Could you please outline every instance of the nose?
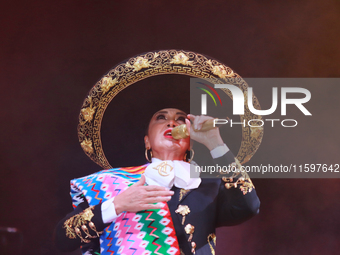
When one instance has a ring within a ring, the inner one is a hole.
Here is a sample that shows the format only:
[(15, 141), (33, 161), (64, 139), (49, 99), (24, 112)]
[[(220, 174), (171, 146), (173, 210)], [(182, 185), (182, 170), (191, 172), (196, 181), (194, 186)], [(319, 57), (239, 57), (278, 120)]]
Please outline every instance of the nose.
[(167, 125), (168, 127), (172, 127), (173, 128), (177, 126), (178, 125), (175, 120), (170, 120), (168, 124)]

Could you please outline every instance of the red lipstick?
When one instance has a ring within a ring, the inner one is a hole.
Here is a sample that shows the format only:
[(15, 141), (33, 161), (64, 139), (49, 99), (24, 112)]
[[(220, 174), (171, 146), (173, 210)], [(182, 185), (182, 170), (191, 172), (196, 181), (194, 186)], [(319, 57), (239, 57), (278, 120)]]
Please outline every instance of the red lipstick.
[(171, 133), (172, 129), (173, 128), (170, 128), (166, 130), (165, 131), (163, 135), (165, 136), (163, 137), (170, 138), (172, 139), (173, 137)]

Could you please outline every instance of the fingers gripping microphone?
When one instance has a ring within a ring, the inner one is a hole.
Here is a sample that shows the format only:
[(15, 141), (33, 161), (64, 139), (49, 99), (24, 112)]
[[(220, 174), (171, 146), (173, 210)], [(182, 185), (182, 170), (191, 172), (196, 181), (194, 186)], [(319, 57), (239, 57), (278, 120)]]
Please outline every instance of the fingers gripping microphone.
[[(188, 137), (189, 137), (189, 132), (188, 132), (186, 124), (182, 124), (172, 129), (171, 133), (174, 139), (184, 139)], [(197, 130), (193, 128), (194, 131), (198, 131), (202, 132), (210, 130), (214, 128), (215, 128), (214, 123), (214, 119), (209, 119), (203, 123), (201, 129), (199, 130)]]

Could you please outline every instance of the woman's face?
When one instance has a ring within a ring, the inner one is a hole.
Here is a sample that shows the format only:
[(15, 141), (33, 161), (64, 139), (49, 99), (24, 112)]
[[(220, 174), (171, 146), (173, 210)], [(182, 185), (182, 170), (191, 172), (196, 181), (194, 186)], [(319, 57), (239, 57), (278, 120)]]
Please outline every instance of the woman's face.
[(149, 124), (148, 133), (144, 139), (146, 148), (151, 149), (154, 157), (164, 160), (183, 160), (186, 151), (190, 149), (190, 138), (175, 140), (171, 134), (171, 130), (178, 125), (185, 124), (185, 120), (187, 115), (186, 113), (178, 109), (171, 108), (167, 108), (159, 111), (154, 114)]

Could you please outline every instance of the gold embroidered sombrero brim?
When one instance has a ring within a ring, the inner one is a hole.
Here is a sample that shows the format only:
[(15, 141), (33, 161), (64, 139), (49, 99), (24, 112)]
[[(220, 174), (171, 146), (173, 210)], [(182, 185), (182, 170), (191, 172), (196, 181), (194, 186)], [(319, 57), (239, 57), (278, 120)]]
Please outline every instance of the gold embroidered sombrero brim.
[[(105, 169), (112, 168), (104, 153), (101, 138), (101, 129), (103, 117), (106, 110), (111, 101), (120, 93), (131, 85), (150, 77), (167, 74), (185, 75), (191, 77), (205, 79), (212, 83), (220, 84), (223, 83), (238, 86), (243, 92), (245, 99), (247, 99), (248, 87), (247, 83), (236, 73), (232, 69), (216, 60), (198, 53), (181, 50), (162, 50), (160, 51), (150, 52), (138, 55), (117, 65), (99, 80), (90, 91), (83, 103), (79, 117), (78, 132), (79, 141), (84, 152), (96, 163)], [(242, 140), (240, 149), (237, 155), (237, 159), (242, 163), (249, 161), (260, 145), (263, 135), (263, 127), (256, 127), (242, 126)], [(241, 120), (261, 119), (261, 116), (252, 114), (245, 105), (245, 114), (240, 116)], [(128, 111), (126, 116), (129, 117), (129, 112), (131, 112), (126, 105), (130, 101), (125, 99), (125, 104), (121, 104), (119, 108), (114, 110), (124, 112)], [(162, 91), (162, 97), (157, 99), (166, 102), (165, 98), (169, 95), (163, 89), (160, 83), (158, 90)], [(139, 100), (141, 108), (145, 104), (151, 103), (144, 100), (139, 96), (133, 100)], [(259, 102), (253, 94), (253, 103), (255, 108), (260, 109)], [(172, 105), (163, 107), (174, 107), (187, 110), (187, 107)], [(222, 89), (228, 96), (232, 96), (228, 89)], [(190, 84), (182, 84), (188, 88)], [(154, 97), (160, 96), (159, 92)], [(189, 93), (182, 93), (185, 96)], [(162, 107), (158, 107), (155, 111)]]

